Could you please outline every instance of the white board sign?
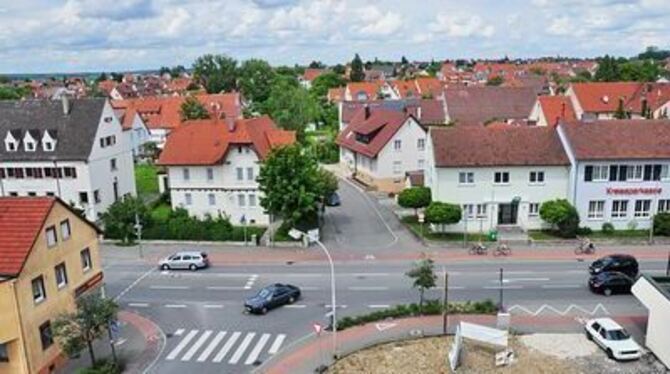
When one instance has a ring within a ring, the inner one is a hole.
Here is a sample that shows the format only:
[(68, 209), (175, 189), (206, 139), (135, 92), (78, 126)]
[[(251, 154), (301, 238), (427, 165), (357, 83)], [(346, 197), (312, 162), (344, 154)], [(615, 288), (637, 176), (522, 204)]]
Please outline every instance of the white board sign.
[(486, 343), (507, 347), (508, 343), (508, 332), (504, 330), (501, 330), (485, 326), (465, 322), (461, 322), (459, 326), (461, 329), (461, 333), (463, 337)]

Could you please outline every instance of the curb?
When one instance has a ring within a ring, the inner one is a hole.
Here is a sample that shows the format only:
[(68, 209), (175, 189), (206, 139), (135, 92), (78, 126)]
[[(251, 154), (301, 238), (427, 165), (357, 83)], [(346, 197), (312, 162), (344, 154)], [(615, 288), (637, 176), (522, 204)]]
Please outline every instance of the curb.
[(118, 312), (120, 320), (131, 325), (141, 333), (145, 341), (145, 347), (137, 360), (133, 362), (128, 362), (126, 366), (125, 373), (136, 373), (141, 374), (148, 373), (150, 369), (154, 366), (163, 350), (165, 346), (166, 340), (164, 333), (154, 322), (138, 314), (128, 311), (122, 310)]

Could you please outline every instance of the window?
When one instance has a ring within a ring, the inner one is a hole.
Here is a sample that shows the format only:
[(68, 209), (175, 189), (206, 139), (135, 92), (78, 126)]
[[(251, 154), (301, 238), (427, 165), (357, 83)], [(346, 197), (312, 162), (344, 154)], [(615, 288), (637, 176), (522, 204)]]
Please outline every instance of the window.
[(53, 343), (53, 338), (51, 328), (50, 321), (48, 321), (39, 326), (40, 338), (43, 350), (45, 350), (49, 348)]
[(35, 151), (35, 143), (31, 142), (25, 142), (25, 145), (26, 151), (30, 151), (31, 152)]
[(474, 184), (474, 173), (472, 172), (459, 172), (459, 184)]
[(79, 203), (83, 205), (88, 204), (89, 200), (88, 199), (88, 193), (85, 191), (80, 191), (79, 194)]
[(0, 362), (9, 362), (9, 357), (7, 347), (7, 343), (1, 343), (0, 346)]
[(603, 218), (604, 214), (604, 206), (605, 202), (603, 201), (590, 201), (589, 204), (588, 213), (587, 217), (591, 219), (596, 219)]
[(105, 147), (105, 140), (104, 138), (100, 138), (100, 147), (103, 148)]
[(421, 139), (417, 139), (417, 149), (420, 151), (424, 151), (425, 149), (425, 139), (423, 138), (419, 138)]
[(661, 172), (660, 179), (663, 180), (669, 180), (670, 178), (670, 165), (665, 164), (667, 165), (661, 165)]
[(487, 215), (487, 205), (485, 204), (477, 204), (476, 208), (477, 212), (477, 218), (485, 218)]
[(629, 165), (626, 169), (626, 180), (631, 181), (641, 181), (643, 178), (643, 165)]
[(185, 205), (192, 205), (192, 194), (190, 193), (185, 193)]
[(400, 139), (396, 139), (395, 141), (394, 139), (394, 150), (396, 151), (400, 151), (402, 146), (402, 141)]
[(494, 175), (494, 184), (505, 184), (509, 183), (509, 172), (495, 172)]
[(212, 168), (207, 168), (207, 179), (208, 181), (212, 181), (214, 178), (214, 173)]
[(651, 200), (636, 200), (635, 205), (635, 209), (634, 216), (637, 217), (641, 218), (645, 218), (650, 216), (651, 204)]
[(39, 303), (46, 299), (46, 295), (43, 278), (40, 274), (40, 276), (32, 280), (33, 299), (35, 303)]
[(247, 180), (253, 181), (254, 179), (254, 171), (253, 167), (248, 167), (247, 170)]
[(55, 194), (54, 192), (48, 191), (47, 193), (46, 191), (46, 196), (52, 197), (56, 195)]
[(85, 271), (90, 270), (92, 266), (92, 262), (90, 252), (91, 251), (87, 248), (80, 252), (80, 260), (81, 258), (82, 269)]
[(424, 169), (425, 164), (425, 160), (423, 159), (419, 159), (417, 162), (417, 166), (420, 170)]
[(243, 179), (243, 175), (244, 171), (243, 168), (239, 167), (237, 168), (236, 169), (237, 179), (238, 181), (242, 181)]
[(46, 234), (47, 246), (50, 247), (54, 247), (57, 243), (57, 234), (55, 226), (51, 226), (46, 229)]
[(93, 191), (94, 198), (94, 202), (96, 203), (100, 203), (101, 201), (100, 190), (98, 189)]
[(16, 151), (16, 144), (13, 142), (6, 142), (7, 150), (12, 152), (15, 151)]
[(472, 204), (464, 204), (463, 207), (463, 216), (467, 219), (473, 219), (474, 217), (474, 205)]
[(51, 142), (44, 142), (43, 145), (45, 151), (53, 151), (53, 143)]
[(394, 174), (398, 174), (402, 173), (402, 162), (400, 161), (394, 161), (393, 164), (393, 172)]
[(529, 206), (529, 215), (530, 217), (534, 217), (539, 215), (539, 211), (540, 205), (539, 203), (530, 203)]
[(112, 171), (116, 171), (117, 169), (117, 162), (116, 158), (112, 158), (110, 161), (110, 170)]
[(70, 235), (70, 225), (69, 220), (65, 219), (67, 220), (61, 221), (60, 226), (62, 240), (66, 240), (69, 239)]
[(626, 200), (616, 200), (612, 201), (612, 206), (611, 217), (614, 218), (625, 218), (627, 215), (628, 205), (628, 201)]
[(666, 199), (660, 199), (662, 200), (658, 200), (658, 204), (657, 213), (670, 212), (670, 200)]
[(33, 191), (29, 191), (28, 193), (27, 191), (27, 196), (32, 197), (38, 196), (37, 195), (37, 193)]
[(54, 268), (57, 288), (60, 289), (66, 286), (68, 282), (66, 269), (65, 264), (66, 263), (61, 263)]
[(240, 207), (244, 207), (246, 204), (245, 195), (243, 194), (238, 194), (238, 204)]
[(531, 171), (529, 174), (529, 182), (532, 184), (540, 184), (544, 183), (544, 172), (542, 171)]
[(211, 193), (209, 194), (208, 195), (208, 201), (210, 206), (212, 206), (216, 205), (216, 198), (215, 194)]
[(76, 178), (76, 169), (73, 167), (64, 167), (63, 170), (65, 177), (72, 178)]
[(248, 197), (248, 205), (251, 207), (255, 207), (256, 205), (256, 195), (254, 194), (250, 194)]
[(9, 196), (15, 197), (18, 196), (18, 192), (9, 192)]
[(183, 168), (182, 172), (183, 174), (183, 180), (187, 181), (190, 180), (190, 169), (186, 168)]
[(592, 181), (607, 181), (609, 178), (609, 170), (608, 166), (602, 165), (587, 165), (585, 168), (585, 181), (589, 182)]

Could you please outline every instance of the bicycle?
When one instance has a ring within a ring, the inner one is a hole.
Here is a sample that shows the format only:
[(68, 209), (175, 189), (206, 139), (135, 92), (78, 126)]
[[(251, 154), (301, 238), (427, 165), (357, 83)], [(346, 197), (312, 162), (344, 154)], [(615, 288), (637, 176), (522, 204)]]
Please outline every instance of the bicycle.
[(575, 247), (574, 253), (578, 255), (583, 254), (591, 254), (595, 253), (596, 249), (595, 246), (591, 240), (587, 238), (577, 238), (581, 241), (580, 242), (576, 248)]
[(512, 254), (512, 251), (510, 247), (505, 243), (501, 243), (499, 244), (498, 244), (494, 252), (494, 256), (508, 256)]
[(471, 255), (486, 255), (488, 252), (488, 248), (485, 246), (480, 242), (472, 245), (468, 253)]

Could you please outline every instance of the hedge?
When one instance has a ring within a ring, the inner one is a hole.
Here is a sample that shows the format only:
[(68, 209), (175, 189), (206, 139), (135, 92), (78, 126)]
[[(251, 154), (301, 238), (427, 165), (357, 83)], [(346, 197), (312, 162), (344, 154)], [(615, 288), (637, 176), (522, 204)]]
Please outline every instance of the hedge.
[[(443, 311), (442, 301), (438, 300), (426, 300), (423, 305), (423, 310), (421, 311), (418, 304), (414, 303), (410, 304), (402, 304), (389, 308), (373, 312), (368, 314), (351, 317), (345, 317), (338, 321), (338, 330), (343, 330), (351, 327), (382, 320), (390, 318), (398, 318), (422, 315), (441, 315)], [(448, 303), (447, 310), (449, 314), (493, 314), (497, 312), (498, 308), (492, 300), (486, 299), (487, 300), (473, 302), (469, 301), (463, 302)]]

